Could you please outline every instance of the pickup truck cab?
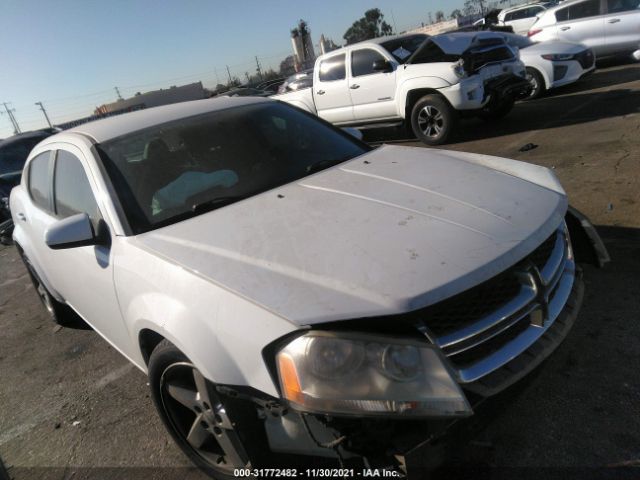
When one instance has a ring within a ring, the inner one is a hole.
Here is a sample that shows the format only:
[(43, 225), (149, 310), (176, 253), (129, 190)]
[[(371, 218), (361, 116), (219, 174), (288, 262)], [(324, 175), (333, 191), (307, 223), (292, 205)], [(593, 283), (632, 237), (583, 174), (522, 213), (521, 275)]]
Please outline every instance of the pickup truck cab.
[(525, 67), (519, 59), (517, 50), (507, 45), (499, 35), (489, 32), (458, 32), (430, 37), (422, 34), (377, 38), (345, 47), (319, 57), (316, 61), (311, 88), (273, 97), (315, 114), (334, 124), (344, 126), (375, 126), (404, 123), (411, 126), (417, 138), (430, 146), (445, 143), (455, 128), (459, 112), (471, 112), (487, 118), (502, 117), (510, 111), (516, 98), (527, 94), (529, 86), (525, 79)]

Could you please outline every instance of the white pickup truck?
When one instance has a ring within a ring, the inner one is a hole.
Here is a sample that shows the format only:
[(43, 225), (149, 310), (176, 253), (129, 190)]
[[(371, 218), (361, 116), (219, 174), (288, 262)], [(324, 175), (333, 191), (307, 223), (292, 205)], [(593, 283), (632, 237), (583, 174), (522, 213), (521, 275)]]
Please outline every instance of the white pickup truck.
[(339, 49), (319, 57), (316, 61), (311, 88), (277, 95), (272, 98), (286, 102), (312, 113), (336, 125), (366, 127), (405, 123), (410, 126), (418, 139), (430, 146), (445, 143), (455, 129), (458, 118), (462, 112), (475, 114), (488, 119), (501, 118), (512, 109), (515, 99), (528, 93), (530, 87), (525, 78), (525, 68), (516, 50), (506, 44), (503, 38), (491, 32), (457, 32), (430, 37), (423, 34), (416, 34), (377, 38)]

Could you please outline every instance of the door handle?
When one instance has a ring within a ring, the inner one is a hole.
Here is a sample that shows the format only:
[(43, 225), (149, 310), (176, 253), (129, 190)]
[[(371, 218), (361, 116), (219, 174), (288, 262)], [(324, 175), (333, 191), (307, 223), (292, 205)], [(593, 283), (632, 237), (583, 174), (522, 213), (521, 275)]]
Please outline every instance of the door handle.
[(608, 23), (612, 24), (617, 23), (621, 21), (619, 18), (613, 18), (615, 19), (610, 19), (609, 18)]
[(318, 96), (319, 95), (321, 95), (325, 94), (325, 91), (324, 90), (321, 90), (317, 91)]
[(563, 31), (569, 30), (572, 27), (568, 26), (563, 26), (565, 27), (561, 27), (560, 30)]
[(352, 89), (358, 89), (360, 86), (358, 84), (354, 84), (349, 87)]
[(17, 213), (17, 217), (22, 221), (26, 221), (26, 216), (22, 213)]

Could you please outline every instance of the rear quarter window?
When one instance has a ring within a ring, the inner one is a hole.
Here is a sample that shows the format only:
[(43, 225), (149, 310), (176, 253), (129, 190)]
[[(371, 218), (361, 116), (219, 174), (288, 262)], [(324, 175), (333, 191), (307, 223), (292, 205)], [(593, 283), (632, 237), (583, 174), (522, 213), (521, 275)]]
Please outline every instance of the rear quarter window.
[(50, 202), (51, 180), (49, 174), (51, 152), (44, 152), (33, 158), (29, 164), (28, 185), (29, 193), (34, 204), (47, 211), (50, 211)]

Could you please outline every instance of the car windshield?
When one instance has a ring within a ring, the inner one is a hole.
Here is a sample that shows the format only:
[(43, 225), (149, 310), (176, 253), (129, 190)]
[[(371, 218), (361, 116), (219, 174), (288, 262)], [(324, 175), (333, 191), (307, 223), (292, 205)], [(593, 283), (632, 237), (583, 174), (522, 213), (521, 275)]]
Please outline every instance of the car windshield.
[(366, 153), (369, 148), (349, 135), (308, 114), (281, 103), (269, 102), (227, 109), (170, 122), (139, 131), (102, 143), (98, 148), (105, 168), (114, 186), (133, 233), (140, 233), (185, 219), (296, 180), (314, 172)]
[(428, 35), (422, 34), (417, 34), (394, 39), (381, 43), (381, 46), (387, 50), (399, 63), (404, 63), (422, 44), (428, 37)]

